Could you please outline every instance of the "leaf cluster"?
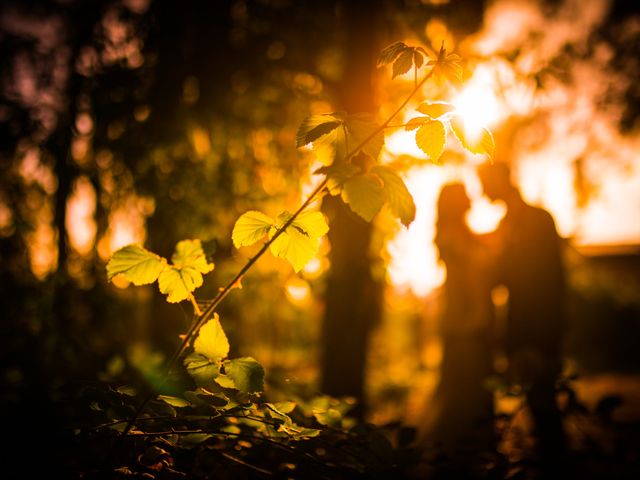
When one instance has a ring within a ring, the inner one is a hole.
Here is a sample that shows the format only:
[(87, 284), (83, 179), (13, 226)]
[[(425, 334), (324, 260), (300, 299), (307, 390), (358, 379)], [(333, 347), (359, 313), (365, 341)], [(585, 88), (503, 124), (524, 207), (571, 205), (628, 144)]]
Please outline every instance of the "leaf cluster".
[[(393, 478), (391, 471), (400, 464), (397, 451), (383, 434), (371, 427), (356, 424), (347, 416), (351, 404), (326, 397), (319, 397), (310, 401), (266, 402), (263, 398), (265, 370), (253, 357), (229, 358), (230, 345), (214, 308), (268, 248), (274, 256), (286, 259), (297, 273), (317, 254), (322, 236), (328, 232), (329, 226), (321, 212), (305, 210), (311, 201), (324, 192), (341, 198), (355, 213), (370, 222), (385, 205), (407, 227), (416, 216), (415, 203), (401, 176), (391, 167), (380, 163), (385, 129), (430, 76), (459, 81), (462, 74), (459, 57), (442, 49), (430, 57), (425, 49), (398, 42), (381, 51), (378, 66), (392, 64), (393, 78), (415, 68), (416, 85), (409, 97), (385, 122), (379, 123), (371, 114), (338, 112), (307, 116), (299, 127), (296, 137), (296, 148), (310, 148), (323, 166), (313, 173), (326, 177), (295, 213), (284, 211), (274, 218), (256, 210), (247, 211), (236, 221), (231, 235), (236, 249), (263, 242), (262, 248), (202, 313), (192, 292), (203, 284), (203, 275), (213, 270), (214, 265), (206, 259), (200, 240), (182, 240), (176, 246), (170, 261), (137, 245), (129, 245), (115, 252), (107, 265), (108, 280), (120, 275), (137, 286), (157, 282), (160, 290), (172, 304), (189, 298), (197, 315), (194, 322), (167, 369), (167, 376), (180, 358), (195, 387), (179, 396), (163, 395), (149, 397), (140, 408), (134, 409), (132, 400), (118, 397), (119, 409), (98, 400), (91, 405), (94, 411), (103, 412), (109, 420), (93, 432), (121, 432), (121, 438), (142, 437), (146, 449), (136, 457), (140, 468), (179, 476), (188, 472), (176, 469), (178, 452), (188, 451), (208, 454), (212, 463), (233, 462), (255, 471), (272, 473), (253, 463), (257, 445), (277, 445), (292, 455), (292, 470), (309, 461), (324, 469), (338, 467), (331, 475), (318, 477), (312, 468), (306, 478), (341, 478), (343, 473), (365, 475), (373, 464), (386, 472), (380, 478)], [(448, 130), (452, 131), (466, 149), (474, 153), (492, 155), (494, 147), (492, 135), (486, 128), (478, 138), (468, 132), (452, 104), (428, 101), (417, 108), (420, 115), (406, 122), (405, 129), (416, 131), (416, 143), (434, 162), (438, 162), (444, 149)], [(426, 64), (432, 68), (421, 82), (417, 81), (417, 70)], [(183, 360), (182, 355), (192, 342), (192, 350)], [(303, 441), (304, 447), (293, 447), (292, 442)], [(327, 457), (317, 458), (320, 447)], [(198, 474), (191, 469), (188, 474), (197, 478)], [(123, 390), (117, 394), (125, 396), (130, 393)]]
[(388, 64), (392, 64), (392, 78), (407, 73), (413, 67), (417, 69), (423, 65), (425, 57), (429, 58), (429, 56), (424, 48), (420, 47), (412, 47), (408, 46), (403, 42), (397, 42), (388, 46), (382, 50), (378, 58), (378, 68)]
[[(274, 219), (258, 211), (250, 211), (245, 213), (237, 220), (232, 232), (232, 241), (236, 247), (249, 246), (258, 242), (267, 237), (272, 241), (269, 248), (273, 255), (288, 260), (296, 272), (300, 271), (317, 252), (320, 244), (320, 238), (328, 232), (329, 227), (322, 213), (317, 211), (302, 212), (294, 220), (291, 213), (284, 211)], [(273, 239), (279, 230), (282, 230), (277, 238)]]
[(213, 270), (214, 264), (207, 261), (200, 239), (193, 240), (182, 240), (176, 245), (170, 264), (166, 259), (135, 244), (126, 246), (116, 251), (111, 257), (107, 265), (107, 276), (110, 281), (119, 274), (135, 285), (151, 284), (157, 281), (161, 293), (166, 294), (168, 303), (176, 303), (192, 297), (192, 292), (203, 284), (203, 275)]
[(463, 147), (472, 153), (493, 156), (495, 145), (491, 132), (483, 126), (479, 132), (468, 132), (463, 120), (460, 115), (456, 113), (455, 105), (444, 102), (425, 102), (417, 107), (417, 111), (423, 114), (423, 116), (413, 117), (407, 122), (405, 127), (407, 131), (416, 130), (415, 140), (418, 147), (434, 162), (439, 162), (441, 156), (444, 151), (448, 130), (452, 131)]
[[(108, 463), (99, 467), (90, 459), (99, 458), (106, 442), (116, 439), (121, 440), (126, 422), (136, 407), (135, 392), (128, 388), (87, 388), (74, 405), (86, 426), (73, 432), (74, 455), (83, 454), (81, 461), (73, 464), (83, 478), (125, 478), (141, 476), (145, 478), (211, 478), (211, 472), (215, 472), (216, 478), (261, 478), (265, 477), (325, 479), (348, 478), (404, 478), (420, 458), (406, 440), (394, 445), (381, 428), (356, 423), (348, 414), (353, 402), (324, 396), (292, 401), (270, 402), (256, 396), (240, 399), (198, 387), (179, 396), (161, 395), (149, 403), (148, 407), (125, 437), (122, 446)], [(219, 338), (217, 346), (210, 345), (218, 356), (224, 344)]]
[(365, 114), (347, 115), (339, 113), (308, 116), (302, 123), (298, 131), (296, 144), (298, 148), (310, 145), (314, 152), (325, 165), (314, 173), (326, 176), (327, 186), (330, 194), (339, 196), (354, 212), (367, 221), (371, 221), (386, 203), (392, 212), (406, 227), (415, 219), (415, 205), (412, 197), (400, 175), (390, 168), (379, 164), (379, 158), (384, 142), (384, 129), (371, 115)]

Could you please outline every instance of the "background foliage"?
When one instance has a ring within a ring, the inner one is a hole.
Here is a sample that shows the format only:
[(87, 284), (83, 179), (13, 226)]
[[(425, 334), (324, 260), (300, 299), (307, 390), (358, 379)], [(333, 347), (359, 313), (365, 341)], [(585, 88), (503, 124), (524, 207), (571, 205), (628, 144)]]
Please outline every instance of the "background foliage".
[[(349, 8), (365, 8), (348, 2), (231, 1), (193, 2), (97, 1), (85, 2), (4, 2), (0, 8), (2, 96), (0, 100), (0, 267), (2, 355), (0, 378), (4, 425), (15, 436), (6, 456), (23, 469), (90, 469), (109, 447), (91, 436), (69, 437), (74, 428), (118, 421), (130, 416), (137, 405), (131, 391), (116, 388), (131, 384), (140, 396), (158, 386), (161, 367), (191, 322), (189, 306), (169, 305), (155, 286), (122, 288), (108, 283), (104, 270), (110, 254), (127, 243), (138, 242), (172, 262), (165, 275), (183, 274), (183, 254), (173, 249), (183, 239), (200, 239), (205, 258), (189, 275), (195, 286), (212, 263), (216, 268), (202, 279), (202, 308), (258, 248), (234, 239), (233, 226), (243, 212), (259, 210), (275, 225), (282, 211), (295, 211), (308, 187), (311, 170), (318, 168), (334, 180), (344, 173), (328, 164), (313, 165), (313, 158), (303, 147), (351, 125), (351, 144), (358, 139), (358, 117), (326, 113), (341, 111), (345, 72), (352, 67)], [(154, 401), (148, 410), (164, 419), (150, 420), (149, 428), (221, 431), (228, 415), (258, 415), (258, 425), (245, 418), (234, 436), (180, 439), (169, 445), (156, 438), (133, 438), (120, 460), (144, 473), (170, 477), (190, 465), (235, 479), (249, 468), (212, 452), (222, 450), (252, 464), (281, 465), (283, 478), (295, 463), (301, 477), (352, 475), (390, 476), (389, 465), (412, 467), (415, 459), (404, 450), (411, 433), (395, 424), (384, 432), (361, 424), (351, 437), (345, 433), (349, 403), (317, 397), (319, 344), (328, 278), (342, 267), (327, 261), (328, 243), (321, 240), (311, 246), (320, 253), (309, 269), (294, 260), (298, 275), (280, 259), (263, 259), (219, 310), (230, 347), (214, 355), (216, 364), (254, 356), (267, 368), (268, 405), (234, 410), (240, 403), (201, 393), (188, 374), (170, 379), (164, 400)], [(356, 248), (365, 254), (364, 267), (377, 282), (368, 294), (381, 307), (373, 311), (368, 328), (377, 328), (368, 356), (377, 367), (369, 376), (368, 395), (380, 419), (398, 417), (415, 371), (425, 364), (422, 342), (412, 332), (426, 327), (417, 314), (427, 308), (421, 299), (406, 296), (400, 306), (392, 293), (383, 293), (385, 259), (372, 255), (398, 227), (383, 211), (369, 242)], [(585, 371), (619, 370), (636, 371), (640, 362), (633, 339), (638, 331), (638, 297), (631, 284), (575, 257), (571, 354)], [(375, 22), (364, 26), (377, 34), (375, 52), (398, 38), (417, 39), (396, 45), (382, 57), (391, 78), (428, 63), (426, 52), (411, 46), (431, 44), (424, 26), (434, 15), (445, 20), (458, 39), (479, 29), (484, 2), (463, 1), (439, 5), (394, 1), (379, 3)], [(599, 38), (616, 45), (611, 73), (633, 72), (637, 44), (617, 36), (615, 26), (628, 12), (622, 2), (614, 2), (610, 24), (604, 23), (585, 51), (568, 46), (538, 70), (534, 78), (543, 92), (546, 83), (572, 82), (566, 64), (593, 56)], [(405, 225), (415, 214), (394, 174), (378, 165), (345, 185), (340, 195), (356, 214), (371, 220), (385, 200)], [(440, 143), (426, 140), (443, 136), (443, 122), (455, 126), (450, 114), (425, 103), (410, 123), (422, 151), (432, 160), (441, 157)], [(278, 423), (302, 438), (321, 428), (326, 436), (290, 450), (240, 437), (271, 427), (264, 421)], [(626, 107), (619, 123), (632, 131), (637, 114), (637, 84), (623, 90)], [(411, 81), (381, 91), (383, 114), (413, 87)], [(78, 198), (91, 199), (92, 210), (74, 210)], [(516, 119), (524, 128), (544, 119), (544, 112), (537, 117)], [(192, 392), (189, 406), (173, 398), (187, 388)], [(72, 228), (87, 217), (96, 220), (79, 233)], [(170, 298), (183, 298), (168, 282), (162, 282)], [(578, 186), (586, 198), (597, 188), (586, 183)], [(257, 389), (249, 375), (240, 391)], [(506, 61), (516, 61), (520, 51), (504, 52)], [(513, 132), (495, 131), (497, 144)], [(297, 130), (304, 118), (316, 120)], [(458, 137), (465, 143), (463, 128), (457, 128)], [(85, 459), (73, 455), (82, 446)], [(143, 255), (153, 265), (163, 261)]]

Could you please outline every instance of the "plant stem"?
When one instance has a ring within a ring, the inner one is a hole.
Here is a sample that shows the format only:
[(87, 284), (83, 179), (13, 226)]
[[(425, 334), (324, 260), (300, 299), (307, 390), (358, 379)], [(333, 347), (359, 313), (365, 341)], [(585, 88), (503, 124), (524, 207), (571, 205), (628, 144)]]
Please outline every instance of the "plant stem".
[(249, 469), (268, 476), (272, 476), (275, 474), (270, 471), (249, 463), (243, 460), (229, 454), (225, 452), (222, 452), (221, 455), (226, 458), (243, 466)]
[(189, 299), (193, 307), (194, 311), (194, 312), (197, 316), (201, 316), (202, 314), (202, 312), (199, 307), (195, 298), (191, 292), (189, 295)]
[[(327, 176), (309, 195), (303, 203), (287, 221), (274, 234), (260, 249), (225, 286), (207, 306), (200, 315), (195, 298), (192, 303), (198, 316), (185, 335), (181, 343), (167, 363), (164, 375), (157, 389), (161, 388), (167, 380), (171, 372), (199, 329), (213, 314), (218, 306), (234, 287), (273, 243), (317, 197), (325, 188), (328, 182)], [(430, 77), (433, 73), (433, 68), (420, 82), (415, 84), (414, 88), (396, 110), (380, 125), (351, 151), (346, 154), (345, 161), (349, 160), (363, 147), (390, 125), (391, 121), (405, 108), (408, 103)], [(140, 415), (154, 396), (152, 392), (145, 399), (129, 421), (122, 435), (127, 435)]]

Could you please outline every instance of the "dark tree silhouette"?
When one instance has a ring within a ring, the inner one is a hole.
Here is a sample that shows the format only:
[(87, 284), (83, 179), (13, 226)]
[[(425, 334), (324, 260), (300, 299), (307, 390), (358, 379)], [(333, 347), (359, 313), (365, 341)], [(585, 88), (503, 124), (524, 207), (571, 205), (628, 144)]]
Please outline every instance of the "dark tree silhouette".
[[(355, 412), (361, 418), (365, 412), (365, 380), (367, 349), (370, 332), (381, 318), (381, 298), (383, 279), (375, 278), (372, 271), (373, 256), (371, 246), (373, 226), (356, 215), (338, 197), (327, 197), (324, 202), (324, 211), (328, 215), (331, 227), (328, 236), (331, 247), (330, 253), (331, 269), (328, 275), (325, 296), (325, 309), (322, 333), (321, 387), (322, 391), (335, 396), (353, 396), (358, 402)], [(339, 89), (339, 105), (350, 113), (368, 112), (375, 113), (377, 106), (375, 96), (376, 58), (380, 48), (379, 29), (380, 2), (343, 2), (343, 25), (346, 30), (344, 44), (347, 65)]]

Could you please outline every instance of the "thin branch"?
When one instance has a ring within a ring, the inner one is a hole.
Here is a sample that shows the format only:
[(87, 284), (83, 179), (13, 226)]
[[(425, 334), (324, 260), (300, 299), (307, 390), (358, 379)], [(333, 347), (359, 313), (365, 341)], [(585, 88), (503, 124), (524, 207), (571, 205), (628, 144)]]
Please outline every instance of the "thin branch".
[(222, 452), (221, 455), (226, 458), (239, 464), (254, 471), (261, 473), (268, 476), (274, 476), (273, 472), (269, 471), (270, 470), (263, 469), (247, 462), (231, 455), (225, 452)]
[[(311, 193), (298, 209), (274, 234), (261, 248), (242, 268), (225, 287), (221, 289), (213, 300), (191, 326), (185, 335), (183, 340), (168, 362), (165, 368), (165, 374), (157, 389), (163, 386), (172, 370), (200, 327), (212, 316), (216, 308), (248, 271), (273, 243), (317, 197), (327, 186), (328, 178), (325, 178)], [(434, 71), (433, 68), (414, 88), (396, 110), (377, 128), (346, 155), (345, 161), (349, 160), (363, 147), (390, 125), (391, 121), (405, 108), (408, 103), (424, 84), (432, 75)], [(122, 435), (126, 435), (130, 430), (151, 399), (155, 397), (152, 392), (143, 401), (130, 420)]]
[(197, 316), (201, 316), (202, 315), (202, 311), (201, 311), (197, 302), (195, 298), (191, 292), (189, 295), (189, 299), (193, 307), (194, 311), (194, 312)]
[(324, 466), (324, 462), (307, 452), (303, 451), (301, 452), (290, 446), (269, 438), (250, 434), (201, 430), (168, 430), (170, 431), (154, 432), (135, 432), (126, 434), (126, 437), (159, 437), (171, 435), (209, 434), (210, 435), (225, 437), (236, 437), (242, 439), (246, 439), (260, 441), (267, 443), (290, 453), (301, 454)]

